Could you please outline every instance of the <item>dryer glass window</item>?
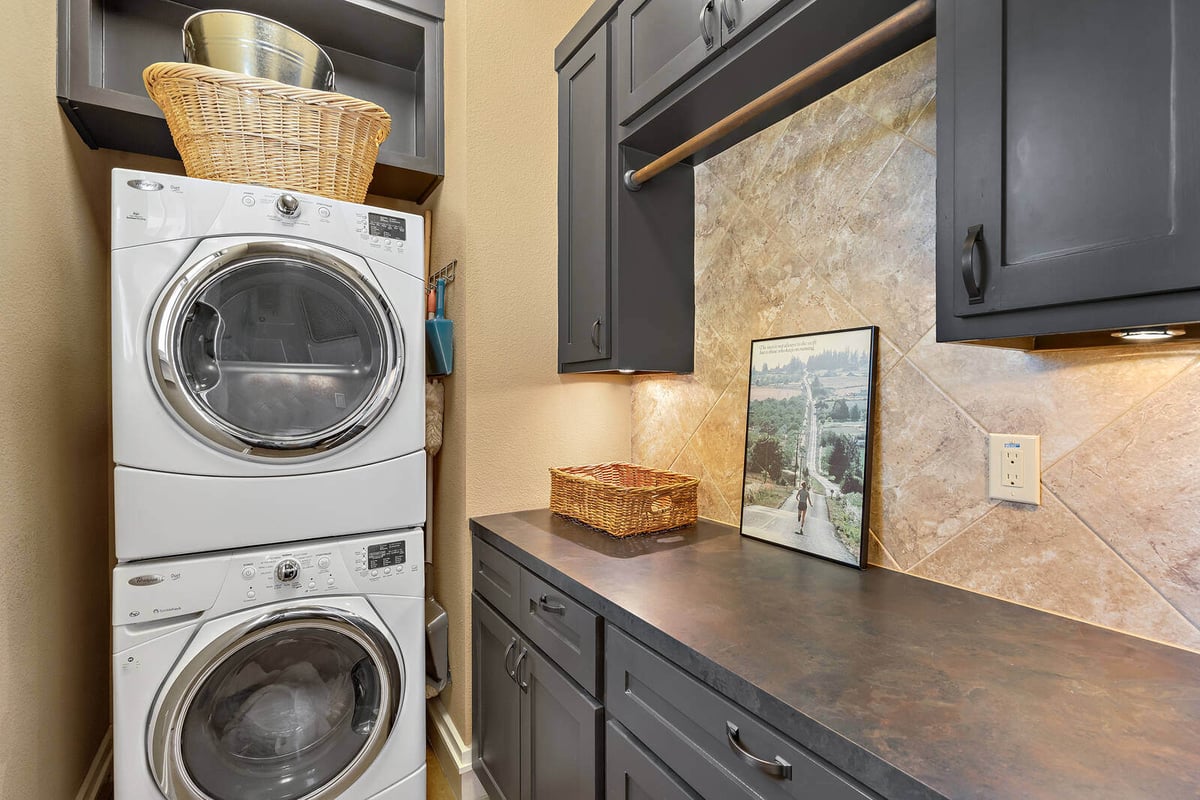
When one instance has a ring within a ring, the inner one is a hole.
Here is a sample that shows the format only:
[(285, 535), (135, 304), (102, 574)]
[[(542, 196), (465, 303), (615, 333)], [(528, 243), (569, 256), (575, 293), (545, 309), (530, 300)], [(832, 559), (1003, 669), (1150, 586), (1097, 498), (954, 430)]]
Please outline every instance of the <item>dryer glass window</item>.
[(325, 433), (340, 430), (374, 399), (392, 364), (387, 363), (387, 321), (358, 288), (325, 267), (282, 257), (258, 257), (223, 268), (184, 308), (177, 351), (182, 383), (200, 409), (237, 439), (269, 447), (309, 447)]
[(382, 718), (383, 675), (369, 653), (348, 635), (322, 628), (302, 627), (274, 632), (232, 653), (201, 683), (184, 716), (179, 735), (182, 765), (196, 785), (213, 800), (294, 800), (317, 791), (337, 779), (359, 757)]

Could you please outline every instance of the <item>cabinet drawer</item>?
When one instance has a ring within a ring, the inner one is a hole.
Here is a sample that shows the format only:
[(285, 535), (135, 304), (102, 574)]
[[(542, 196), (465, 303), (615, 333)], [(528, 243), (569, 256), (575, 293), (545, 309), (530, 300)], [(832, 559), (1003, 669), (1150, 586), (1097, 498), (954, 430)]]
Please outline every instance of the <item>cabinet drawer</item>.
[(594, 696), (599, 696), (599, 666), (598, 661), (601, 620), (594, 613), (523, 568), (520, 573), (519, 613), (512, 617), (523, 634), (569, 675)]
[(510, 620), (516, 620), (518, 615), (518, 600), (520, 589), (519, 579), (521, 568), (517, 563), (475, 536), (473, 540), (473, 564), (472, 569), (474, 590)]
[(697, 795), (692, 791), (654, 756), (646, 751), (616, 722), (609, 721), (606, 728), (606, 800), (699, 800)]
[[(742, 709), (612, 626), (608, 626), (605, 647), (606, 704), (609, 712), (675, 772), (686, 777), (707, 800), (733, 800), (737, 798), (776, 800), (819, 798), (823, 800), (861, 800), (878, 796), (852, 782)], [(763, 759), (757, 767), (748, 762), (751, 758)]]

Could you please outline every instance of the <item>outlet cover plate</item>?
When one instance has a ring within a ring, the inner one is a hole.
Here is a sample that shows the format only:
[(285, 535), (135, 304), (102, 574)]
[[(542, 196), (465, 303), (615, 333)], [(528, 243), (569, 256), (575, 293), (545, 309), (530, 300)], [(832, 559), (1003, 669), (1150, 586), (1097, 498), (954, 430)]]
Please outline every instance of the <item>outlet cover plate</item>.
[(999, 500), (1037, 505), (1041, 505), (1040, 494), (1040, 437), (1035, 435), (989, 434), (989, 498)]

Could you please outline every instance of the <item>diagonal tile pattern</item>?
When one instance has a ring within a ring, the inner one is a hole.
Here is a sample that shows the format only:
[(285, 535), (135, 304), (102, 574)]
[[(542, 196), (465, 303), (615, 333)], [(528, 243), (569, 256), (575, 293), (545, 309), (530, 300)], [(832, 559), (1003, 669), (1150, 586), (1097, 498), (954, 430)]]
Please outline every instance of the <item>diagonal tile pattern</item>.
[[(703, 164), (696, 171), (696, 371), (693, 375), (641, 377), (634, 384), (632, 453), (637, 462), (698, 475), (701, 515), (732, 524), (739, 523), (750, 341), (759, 338), (875, 324), (881, 327), (869, 562), (1183, 647), (1200, 650), (1200, 419), (1200, 349), (1193, 346), (1036, 354), (936, 343), (934, 331), (934, 271), (936, 103), (935, 42), (929, 42)], [(1044, 505), (1037, 509), (994, 503), (985, 497), (987, 432), (1034, 433), (1043, 436)]]

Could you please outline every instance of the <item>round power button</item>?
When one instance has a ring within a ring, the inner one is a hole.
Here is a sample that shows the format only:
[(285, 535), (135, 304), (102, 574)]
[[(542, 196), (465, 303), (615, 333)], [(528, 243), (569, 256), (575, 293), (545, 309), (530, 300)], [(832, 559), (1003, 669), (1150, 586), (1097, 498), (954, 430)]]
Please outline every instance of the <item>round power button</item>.
[(285, 559), (276, 566), (275, 575), (277, 581), (283, 583), (289, 583), (296, 580), (299, 575), (300, 569), (300, 565), (295, 559)]
[(323, 570), (329, 568), (331, 562), (329, 557), (323, 556), (318, 559), (317, 564), (318, 568)]
[(252, 579), (256, 574), (256, 569), (252, 566), (245, 566), (241, 572), (242, 577), (247, 580)]

